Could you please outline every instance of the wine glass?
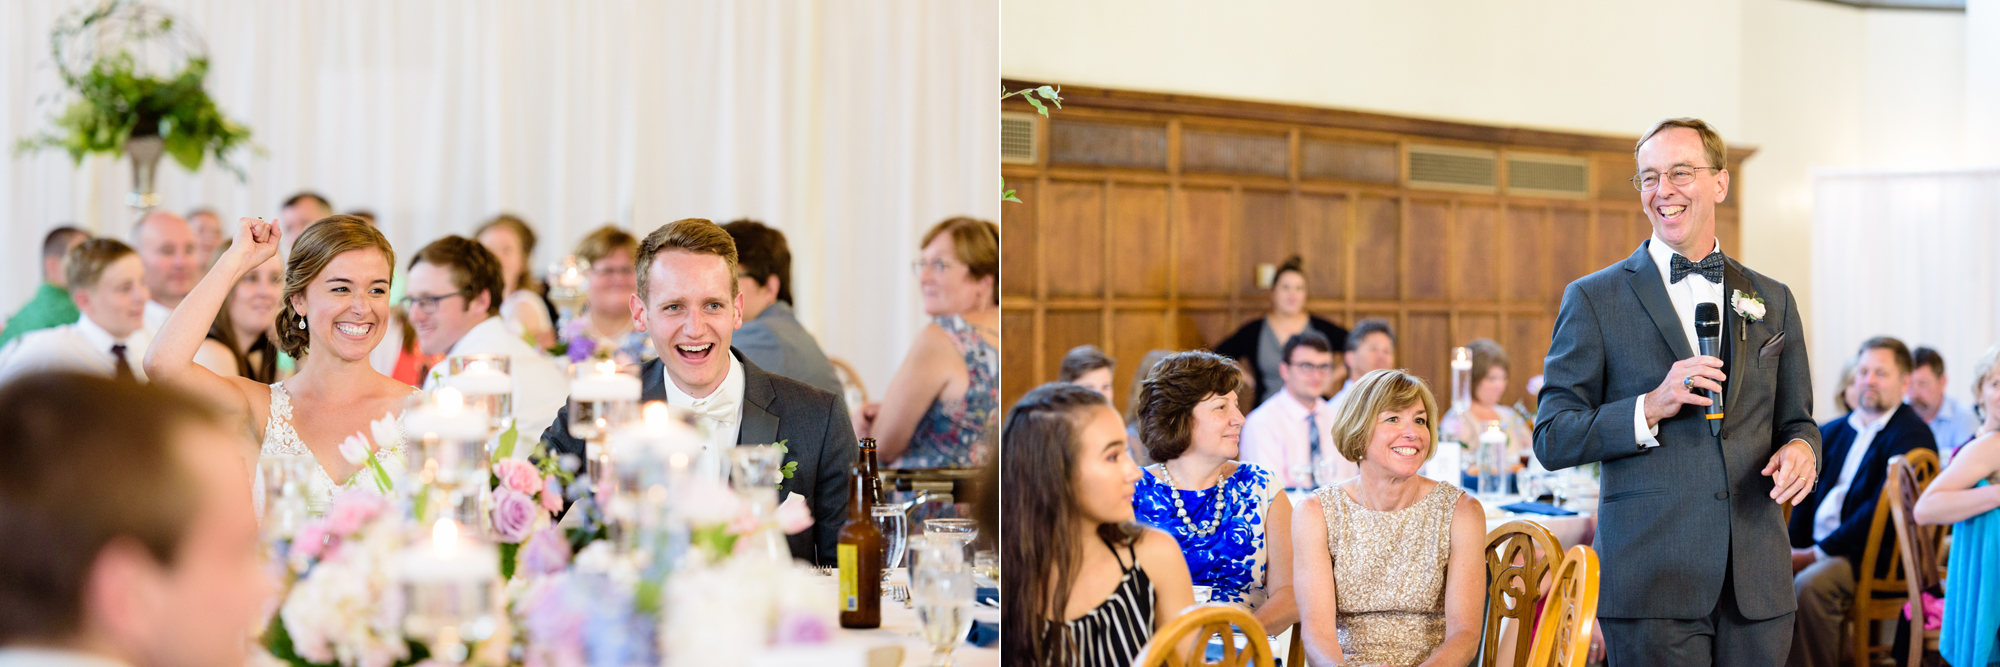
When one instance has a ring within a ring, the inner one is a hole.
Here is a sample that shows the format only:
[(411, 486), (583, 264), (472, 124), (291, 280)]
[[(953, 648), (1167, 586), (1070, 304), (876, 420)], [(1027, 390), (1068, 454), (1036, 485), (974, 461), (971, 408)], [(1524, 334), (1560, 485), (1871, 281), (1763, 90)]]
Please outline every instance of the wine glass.
[(911, 600), (920, 622), (922, 637), (933, 650), (932, 667), (950, 667), (950, 654), (968, 635), (972, 622), (970, 608), (975, 592), (970, 570), (963, 559), (963, 548), (959, 539), (935, 535), (926, 535), (918, 539), (915, 549), (919, 553), (917, 570), (912, 573)]
[(882, 582), (885, 590), (891, 585), (892, 571), (901, 565), (908, 539), (908, 524), (907, 517), (898, 504), (875, 504), (871, 506), (871, 518), (881, 532), (884, 551), (883, 558)]
[(570, 255), (547, 267), (548, 300), (559, 308), (561, 323), (567, 323), (573, 320), (588, 298), (587, 292), (589, 261)]

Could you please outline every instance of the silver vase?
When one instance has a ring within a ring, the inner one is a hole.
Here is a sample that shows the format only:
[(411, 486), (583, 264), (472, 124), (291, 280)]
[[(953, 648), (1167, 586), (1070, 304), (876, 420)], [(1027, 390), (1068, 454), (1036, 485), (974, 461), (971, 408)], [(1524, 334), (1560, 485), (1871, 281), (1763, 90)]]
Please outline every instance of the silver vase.
[(159, 196), (155, 189), (155, 176), (164, 147), (163, 139), (157, 135), (129, 137), (126, 143), (125, 152), (132, 158), (134, 187), (128, 198), (128, 205), (140, 208), (150, 208), (159, 204)]

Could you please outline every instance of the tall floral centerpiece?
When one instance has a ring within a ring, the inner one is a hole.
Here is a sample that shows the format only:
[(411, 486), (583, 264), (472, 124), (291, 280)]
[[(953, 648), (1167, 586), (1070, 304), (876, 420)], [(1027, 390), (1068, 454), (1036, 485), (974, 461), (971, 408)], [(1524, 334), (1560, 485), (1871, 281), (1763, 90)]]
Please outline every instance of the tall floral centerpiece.
[(210, 65), (204, 43), (184, 23), (157, 7), (129, 0), (113, 0), (74, 11), (57, 22), (50, 39), (55, 65), (72, 100), (52, 121), (54, 130), (22, 140), (16, 149), (23, 152), (46, 148), (62, 148), (79, 164), (87, 154), (129, 155), (134, 165), (134, 189), (127, 202), (134, 206), (149, 207), (159, 203), (153, 180), (160, 156), (167, 155), (192, 172), (211, 156), (242, 179), (242, 170), (227, 161), (230, 153), (249, 144), (250, 130), (223, 115), (202, 85)]

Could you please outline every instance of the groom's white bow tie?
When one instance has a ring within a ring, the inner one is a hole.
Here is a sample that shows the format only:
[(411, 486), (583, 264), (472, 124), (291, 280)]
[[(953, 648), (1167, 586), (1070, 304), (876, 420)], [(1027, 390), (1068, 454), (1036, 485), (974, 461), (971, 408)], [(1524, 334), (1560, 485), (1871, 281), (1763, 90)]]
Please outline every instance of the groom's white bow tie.
[(686, 406), (698, 416), (722, 424), (729, 424), (736, 423), (740, 418), (740, 407), (737, 402), (724, 400), (719, 396), (711, 396), (710, 398), (696, 400), (692, 405)]

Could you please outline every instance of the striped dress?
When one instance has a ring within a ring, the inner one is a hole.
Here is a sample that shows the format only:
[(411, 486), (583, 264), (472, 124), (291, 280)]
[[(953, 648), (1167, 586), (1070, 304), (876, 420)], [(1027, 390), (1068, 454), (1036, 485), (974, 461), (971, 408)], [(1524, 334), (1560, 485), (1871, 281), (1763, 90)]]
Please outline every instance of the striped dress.
[(1155, 591), (1145, 571), (1139, 567), (1133, 547), (1125, 547), (1132, 562), (1129, 566), (1118, 554), (1118, 549), (1106, 541), (1119, 561), (1123, 575), (1119, 585), (1105, 601), (1085, 615), (1067, 623), (1068, 636), (1075, 641), (1077, 650), (1069, 663), (1077, 667), (1130, 667), (1154, 632)]

